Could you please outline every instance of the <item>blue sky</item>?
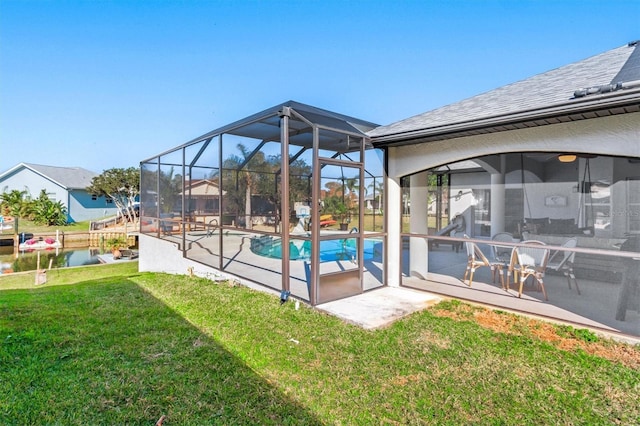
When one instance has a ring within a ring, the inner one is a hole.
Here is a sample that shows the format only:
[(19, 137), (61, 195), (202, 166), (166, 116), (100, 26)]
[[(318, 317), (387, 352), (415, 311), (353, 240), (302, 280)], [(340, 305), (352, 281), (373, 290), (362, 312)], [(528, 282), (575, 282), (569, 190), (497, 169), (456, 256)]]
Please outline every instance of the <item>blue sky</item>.
[(640, 0), (537, 0), (311, 1), (154, 1), (24, 1), (0, 0), (0, 173), (21, 162), (65, 166), (81, 166), (99, 173), (113, 167), (128, 167), (207, 132), (290, 99), (382, 124), (388, 124), (618, 47), (640, 38)]

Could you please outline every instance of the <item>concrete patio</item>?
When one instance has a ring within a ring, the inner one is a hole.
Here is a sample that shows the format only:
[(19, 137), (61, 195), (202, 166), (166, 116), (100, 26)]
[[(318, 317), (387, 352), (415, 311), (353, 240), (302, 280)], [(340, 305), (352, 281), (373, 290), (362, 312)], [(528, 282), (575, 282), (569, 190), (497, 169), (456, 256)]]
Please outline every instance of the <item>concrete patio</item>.
[(331, 314), (347, 322), (361, 327), (365, 329), (375, 329), (384, 327), (403, 317), (427, 308), (441, 301), (443, 299), (427, 292), (404, 288), (384, 287), (355, 296), (322, 304), (315, 306), (319, 310)]

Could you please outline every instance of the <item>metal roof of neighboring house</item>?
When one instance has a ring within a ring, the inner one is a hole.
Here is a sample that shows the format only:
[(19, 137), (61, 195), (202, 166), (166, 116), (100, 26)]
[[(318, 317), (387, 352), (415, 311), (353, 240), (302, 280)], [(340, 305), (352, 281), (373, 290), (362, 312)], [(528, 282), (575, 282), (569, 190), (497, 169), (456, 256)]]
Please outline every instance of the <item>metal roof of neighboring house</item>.
[(633, 42), (584, 60), (561, 67), (422, 114), (374, 129), (367, 133), (377, 146), (393, 146), (448, 139), (457, 137), (551, 124), (616, 114), (640, 111), (640, 42)]
[(27, 168), (40, 175), (52, 181), (66, 189), (84, 189), (91, 185), (92, 178), (99, 175), (95, 173), (79, 167), (62, 167), (42, 165), (27, 163), (20, 163), (4, 173), (0, 175), (0, 179), (6, 175), (15, 171), (23, 167)]

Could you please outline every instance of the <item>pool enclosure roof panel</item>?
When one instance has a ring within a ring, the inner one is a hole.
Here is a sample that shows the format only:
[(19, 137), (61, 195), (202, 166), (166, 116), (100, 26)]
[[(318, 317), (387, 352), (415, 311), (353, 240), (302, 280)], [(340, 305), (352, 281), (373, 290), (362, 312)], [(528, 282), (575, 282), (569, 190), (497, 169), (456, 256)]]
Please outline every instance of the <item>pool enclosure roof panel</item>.
[(280, 123), (280, 117), (288, 108), (291, 112), (289, 123), (289, 144), (309, 148), (313, 146), (313, 136), (312, 125), (329, 130), (321, 130), (319, 140), (322, 149), (331, 149), (343, 142), (346, 137), (345, 133), (365, 137), (366, 132), (373, 129), (379, 125), (370, 122), (293, 101), (289, 101), (270, 108), (207, 133), (185, 144), (188, 145), (220, 135), (229, 134), (267, 141), (280, 141), (281, 136)]

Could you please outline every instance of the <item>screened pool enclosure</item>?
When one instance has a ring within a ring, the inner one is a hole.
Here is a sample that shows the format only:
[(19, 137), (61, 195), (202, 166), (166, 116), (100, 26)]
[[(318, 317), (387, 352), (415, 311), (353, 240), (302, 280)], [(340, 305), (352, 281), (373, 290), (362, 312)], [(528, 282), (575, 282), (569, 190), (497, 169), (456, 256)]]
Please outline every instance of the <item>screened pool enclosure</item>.
[(290, 101), (221, 128), (141, 163), (141, 201), (140, 270), (205, 276), (214, 279), (238, 278), (243, 285), (272, 289), (285, 300), (290, 296), (316, 305), (386, 286), (408, 288), (626, 335), (640, 337), (640, 124), (640, 61), (637, 41), (589, 58), (384, 126)]
[(281, 291), (282, 300), (292, 295), (314, 305), (360, 293), (383, 285), (385, 272), (384, 258), (386, 242), (384, 219), (384, 151), (373, 148), (365, 133), (378, 125), (295, 102), (287, 102), (213, 131), (171, 150), (141, 163), (141, 233), (172, 242), (184, 257), (228, 274), (246, 279)]

